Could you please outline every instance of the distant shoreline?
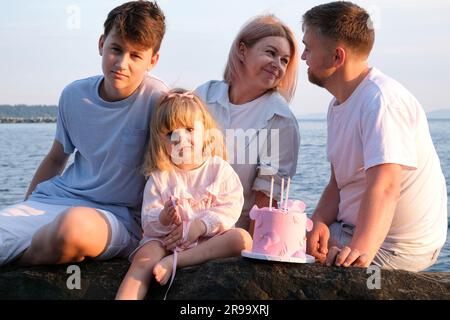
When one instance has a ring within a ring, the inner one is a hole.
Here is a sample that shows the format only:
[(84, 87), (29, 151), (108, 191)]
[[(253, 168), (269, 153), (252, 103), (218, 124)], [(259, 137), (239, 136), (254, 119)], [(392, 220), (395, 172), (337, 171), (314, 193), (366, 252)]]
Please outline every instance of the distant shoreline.
[[(0, 123), (52, 123), (56, 122), (58, 107), (55, 105), (0, 105)], [(438, 109), (426, 113), (428, 120), (450, 120), (450, 108)], [(327, 113), (322, 113), (308, 113), (296, 115), (297, 120), (302, 121), (326, 121)]]
[[(57, 121), (56, 117), (47, 117), (25, 118), (15, 118), (11, 117), (3, 118), (0, 117), (0, 124), (25, 124), (48, 123), (56, 123)], [(321, 122), (326, 121), (326, 119), (320, 118), (297, 118), (298, 121), (303, 122), (301, 121), (306, 121)], [(450, 121), (450, 118), (428, 118), (428, 121)]]
[(56, 117), (45, 117), (25, 118), (7, 117), (3, 117), (1, 118), (0, 119), (0, 124), (5, 123), (3, 124), (29, 123), (56, 123)]
[(58, 110), (57, 106), (41, 105), (34, 105), (30, 106), (24, 105), (0, 105), (0, 123), (52, 123), (56, 122)]

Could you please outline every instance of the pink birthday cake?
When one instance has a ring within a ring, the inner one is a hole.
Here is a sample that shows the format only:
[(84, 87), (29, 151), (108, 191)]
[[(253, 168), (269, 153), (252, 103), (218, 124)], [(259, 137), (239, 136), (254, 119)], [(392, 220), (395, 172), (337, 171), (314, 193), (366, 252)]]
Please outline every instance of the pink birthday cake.
[(268, 208), (259, 208), (255, 205), (250, 212), (250, 218), (255, 221), (252, 250), (250, 251), (242, 251), (242, 255), (245, 257), (268, 260), (287, 262), (306, 263), (312, 263), (315, 261), (314, 257), (306, 254), (306, 231), (311, 231), (313, 223), (307, 216), (305, 212), (305, 205), (302, 201), (296, 200), (289, 200), (286, 206), (282, 209)]

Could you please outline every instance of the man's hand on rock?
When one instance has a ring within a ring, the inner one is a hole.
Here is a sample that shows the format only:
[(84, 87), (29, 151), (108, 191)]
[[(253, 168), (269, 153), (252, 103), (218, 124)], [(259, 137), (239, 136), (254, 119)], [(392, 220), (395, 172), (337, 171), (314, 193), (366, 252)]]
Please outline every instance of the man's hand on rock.
[(307, 234), (307, 253), (313, 256), (318, 259), (320, 263), (324, 263), (326, 259), (328, 251), (328, 242), (330, 235), (329, 228), (324, 222), (314, 221), (314, 225), (312, 230)]
[(326, 265), (329, 266), (335, 265), (336, 266), (340, 266), (347, 267), (351, 266), (362, 267), (368, 267), (368, 254), (361, 252), (357, 249), (353, 249), (347, 246), (345, 246), (341, 249), (333, 245), (330, 249), (326, 258)]

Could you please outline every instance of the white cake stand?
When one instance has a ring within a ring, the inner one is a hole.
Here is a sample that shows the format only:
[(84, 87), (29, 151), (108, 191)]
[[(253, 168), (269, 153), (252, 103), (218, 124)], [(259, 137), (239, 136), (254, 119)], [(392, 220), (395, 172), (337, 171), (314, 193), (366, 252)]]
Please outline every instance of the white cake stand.
[(306, 258), (290, 257), (283, 257), (265, 254), (257, 253), (247, 250), (243, 250), (241, 253), (242, 256), (249, 258), (262, 260), (271, 261), (283, 262), (292, 263), (306, 263), (310, 264), (315, 262), (315, 258), (311, 255), (305, 254)]

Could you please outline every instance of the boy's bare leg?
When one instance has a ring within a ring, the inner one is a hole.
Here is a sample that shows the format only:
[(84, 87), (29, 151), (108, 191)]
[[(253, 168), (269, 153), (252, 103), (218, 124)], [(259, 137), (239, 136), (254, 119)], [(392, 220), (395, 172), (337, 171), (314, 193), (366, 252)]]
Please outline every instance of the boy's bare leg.
[(31, 245), (15, 263), (22, 266), (30, 265), (59, 264), (82, 261), (87, 257), (96, 257), (103, 253), (109, 244), (111, 237), (111, 228), (107, 220), (103, 214), (92, 208), (80, 207), (74, 207), (61, 214), (52, 222), (39, 229), (33, 237)]
[(131, 265), (117, 292), (116, 300), (137, 300), (135, 299), (143, 300), (147, 292), (153, 274), (152, 273), (154, 267), (163, 257), (167, 255), (167, 251), (163, 248), (161, 243), (157, 241), (150, 241), (137, 251), (134, 257)]
[[(192, 248), (178, 253), (177, 263), (177, 267), (184, 267), (199, 264), (214, 259), (236, 256), (240, 255), (241, 251), (250, 249), (252, 245), (252, 239), (246, 230), (238, 228), (234, 228), (203, 242)], [(153, 273), (157, 281), (162, 285), (166, 284), (169, 279), (172, 272), (173, 264), (173, 254), (165, 257), (154, 266)]]

